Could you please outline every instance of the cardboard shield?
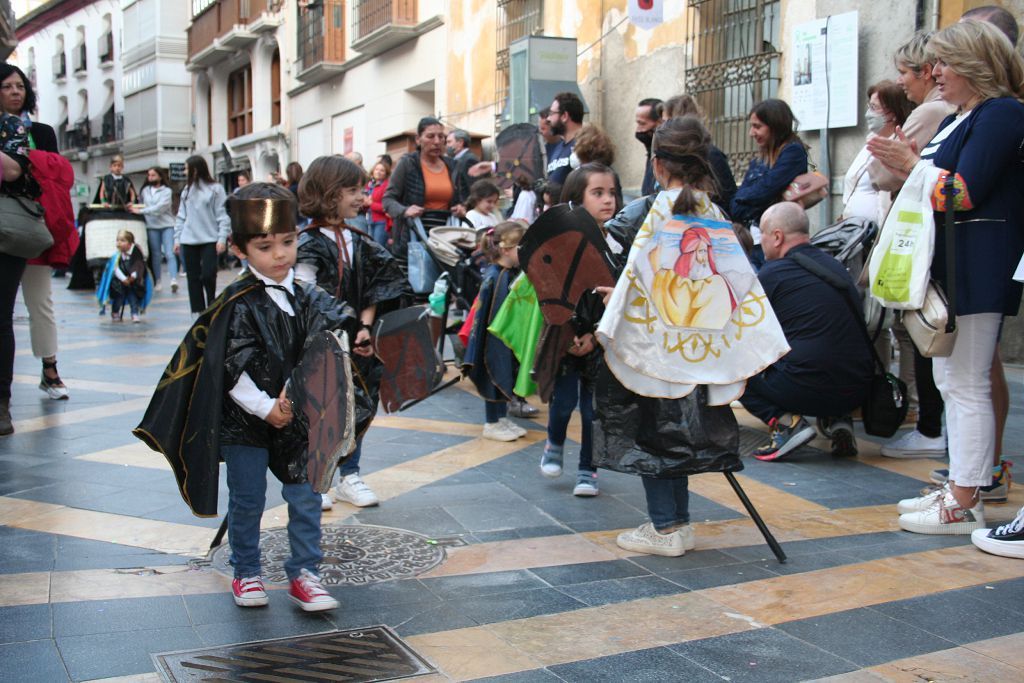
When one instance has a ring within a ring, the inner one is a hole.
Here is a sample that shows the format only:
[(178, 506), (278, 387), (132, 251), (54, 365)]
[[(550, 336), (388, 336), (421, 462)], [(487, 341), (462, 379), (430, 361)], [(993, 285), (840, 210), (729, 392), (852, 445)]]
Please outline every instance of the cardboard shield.
[(306, 472), (313, 489), (319, 493), (329, 492), (336, 467), (355, 447), (354, 392), (347, 336), (344, 332), (339, 335), (323, 330), (308, 343), (301, 361), (292, 373), (286, 393), (294, 406), (296, 420), (307, 427), (308, 435)]
[(380, 402), (386, 413), (395, 413), (410, 403), (427, 398), (442, 380), (444, 373), (443, 361), (434, 346), (430, 328), (429, 310), (427, 306), (414, 306), (385, 314), (376, 320), (373, 332), (373, 340), (375, 353), (384, 366), (380, 386)]
[(537, 298), (546, 323), (553, 325), (562, 325), (569, 321), (583, 293), (598, 286), (614, 286), (616, 282), (614, 262), (611, 251), (597, 223), (584, 208), (560, 204), (546, 211), (529, 227), (519, 246), (519, 260), (522, 268), (537, 292)]
[(531, 124), (523, 123), (513, 125), (503, 129), (495, 140), (498, 158), (496, 168), (497, 184), (503, 189), (507, 189), (517, 184), (523, 187), (529, 187), (538, 179), (544, 177), (543, 157), (540, 145), (538, 128)]

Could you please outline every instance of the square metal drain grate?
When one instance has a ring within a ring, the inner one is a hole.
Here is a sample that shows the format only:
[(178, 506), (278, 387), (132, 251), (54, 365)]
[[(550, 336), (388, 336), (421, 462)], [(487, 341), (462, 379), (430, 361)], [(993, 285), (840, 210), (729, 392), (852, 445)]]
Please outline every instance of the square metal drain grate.
[(395, 633), (385, 626), (374, 626), (369, 628), (341, 631), (152, 655), (158, 670), (165, 679), (177, 683), (207, 681), (222, 683), (272, 681), (278, 683), (310, 683), (322, 681), (353, 683), (368, 681), (388, 681), (437, 672), (435, 668), (406, 645)]

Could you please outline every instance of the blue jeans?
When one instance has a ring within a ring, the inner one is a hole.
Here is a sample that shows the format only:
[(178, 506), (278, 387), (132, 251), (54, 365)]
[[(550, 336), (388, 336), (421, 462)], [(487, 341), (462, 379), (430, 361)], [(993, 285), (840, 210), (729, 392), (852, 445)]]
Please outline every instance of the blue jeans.
[(344, 477), (351, 474), (355, 474), (360, 471), (359, 464), (361, 456), (362, 444), (362, 436), (357, 440), (355, 449), (352, 453), (342, 464), (339, 468), (340, 477)]
[(111, 313), (121, 315), (124, 305), (127, 303), (132, 314), (136, 314), (140, 313), (141, 303), (132, 287), (126, 286), (116, 288), (112, 286), (110, 290)]
[[(227, 469), (227, 483), (229, 491), (228, 518), (228, 531), (231, 548), (230, 560), (236, 578), (252, 577), (261, 574), (259, 542), (261, 518), (265, 507), (269, 452), (264, 448), (242, 445), (226, 445), (221, 447), (221, 454)], [(321, 498), (307, 481), (300, 484), (282, 484), (282, 494), (288, 505), (288, 521), (287, 526), (291, 555), (284, 565), (288, 579), (296, 579), (303, 568), (317, 574), (318, 566), (323, 558), (320, 548), (321, 530)]]
[(561, 376), (556, 380), (549, 408), (548, 441), (555, 446), (564, 446), (567, 428), (573, 411), (578, 405), (582, 421), (582, 435), (578, 469), (592, 472), (597, 471), (592, 464), (592, 426), (594, 414), (592, 391), (582, 383), (579, 374), (570, 372)]
[(674, 479), (658, 479), (646, 476), (642, 476), (649, 516), (656, 530), (663, 531), (679, 525), (688, 523), (690, 519), (688, 508), (688, 476)]
[(177, 258), (173, 251), (174, 233), (173, 225), (165, 228), (147, 228), (147, 235), (154, 282), (159, 282), (161, 277), (161, 265), (162, 257), (166, 257), (168, 270), (172, 279), (177, 277), (178, 269)]
[(485, 401), (485, 418), (487, 423), (495, 423), (507, 416), (508, 403), (504, 401)]
[(369, 223), (369, 233), (374, 241), (381, 245), (385, 245), (386, 246), (388, 238), (387, 225), (385, 221), (374, 221)]

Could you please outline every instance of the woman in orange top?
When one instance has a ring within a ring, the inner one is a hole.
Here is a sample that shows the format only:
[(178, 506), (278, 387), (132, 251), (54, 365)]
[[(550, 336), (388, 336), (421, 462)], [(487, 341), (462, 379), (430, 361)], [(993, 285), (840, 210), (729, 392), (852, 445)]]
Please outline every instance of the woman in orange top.
[(406, 218), (421, 218), (426, 227), (445, 224), (450, 214), (462, 217), (466, 210), (458, 203), (455, 191), (454, 170), (451, 160), (443, 156), (446, 138), (443, 125), (436, 118), (426, 117), (420, 120), (417, 129), (417, 151), (406, 154), (397, 164), (392, 174), (383, 202), (384, 210), (397, 221)]

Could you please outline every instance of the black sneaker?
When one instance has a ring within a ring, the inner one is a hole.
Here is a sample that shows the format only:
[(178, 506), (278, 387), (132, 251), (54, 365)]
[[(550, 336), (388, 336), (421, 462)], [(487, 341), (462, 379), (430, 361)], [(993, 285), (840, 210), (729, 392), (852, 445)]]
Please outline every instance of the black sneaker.
[(841, 458), (854, 457), (858, 454), (858, 450), (855, 436), (853, 430), (852, 422), (844, 418), (837, 418), (829, 421), (829, 430), (832, 444), (831, 455), (836, 458)]
[(974, 545), (983, 551), (992, 554), (1006, 557), (1024, 559), (1024, 508), (1022, 508), (1013, 521), (993, 529), (978, 529), (972, 532), (971, 539)]
[(764, 461), (771, 461), (780, 459), (793, 450), (811, 441), (815, 435), (815, 430), (801, 415), (793, 415), (789, 426), (783, 426), (777, 417), (770, 421), (769, 425), (772, 430), (771, 439), (769, 443), (755, 450), (751, 454), (754, 458)]

